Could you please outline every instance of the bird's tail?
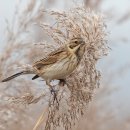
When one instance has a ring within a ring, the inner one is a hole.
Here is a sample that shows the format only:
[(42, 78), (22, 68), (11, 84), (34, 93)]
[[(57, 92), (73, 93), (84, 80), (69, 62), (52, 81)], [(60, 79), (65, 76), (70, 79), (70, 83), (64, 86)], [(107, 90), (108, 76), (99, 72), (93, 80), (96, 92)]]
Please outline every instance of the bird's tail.
[(21, 75), (28, 74), (32, 74), (32, 72), (30, 71), (22, 71), (20, 72), (15, 74), (3, 80), (2, 81), (2, 82), (6, 82), (15, 78)]

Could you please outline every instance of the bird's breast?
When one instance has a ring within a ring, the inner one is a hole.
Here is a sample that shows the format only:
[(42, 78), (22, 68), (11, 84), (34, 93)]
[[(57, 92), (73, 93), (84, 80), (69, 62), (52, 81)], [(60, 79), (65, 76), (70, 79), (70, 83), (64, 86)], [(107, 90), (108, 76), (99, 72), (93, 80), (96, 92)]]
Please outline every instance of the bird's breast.
[(66, 57), (49, 66), (44, 72), (42, 75), (43, 78), (46, 79), (51, 79), (49, 80), (55, 79), (59, 79), (64, 78), (68, 75), (74, 71), (74, 68), (75, 70), (78, 64), (78, 60), (76, 56), (77, 55), (71, 55), (73, 56)]

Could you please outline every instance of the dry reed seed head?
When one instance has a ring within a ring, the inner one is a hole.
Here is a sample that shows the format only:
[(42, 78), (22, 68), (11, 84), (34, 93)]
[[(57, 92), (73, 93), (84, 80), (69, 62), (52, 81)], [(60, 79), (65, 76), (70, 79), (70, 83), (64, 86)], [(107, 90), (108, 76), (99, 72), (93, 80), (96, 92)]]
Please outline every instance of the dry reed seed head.
[(61, 45), (67, 42), (67, 40), (72, 38), (75, 37), (82, 37), (84, 40), (86, 44), (86, 51), (82, 60), (79, 66), (76, 71), (74, 71), (71, 75), (66, 78), (67, 83), (66, 87), (58, 88), (60, 89), (57, 96), (59, 101), (58, 100), (59, 104), (57, 106), (57, 103), (52, 103), (54, 99), (50, 100), (50, 104), (54, 104), (49, 106), (49, 112), (48, 117), (46, 123), (45, 130), (52, 130), (57, 128), (62, 125), (63, 126), (65, 130), (70, 130), (74, 123), (75, 125), (76, 120), (80, 118), (85, 112), (89, 102), (92, 100), (93, 90), (98, 87), (99, 87), (100, 79), (100, 72), (98, 71), (97, 70), (95, 66), (97, 62), (97, 60), (106, 54), (108, 48), (106, 40), (106, 26), (104, 22), (104, 18), (99, 14), (97, 14), (94, 12), (88, 9), (86, 9), (82, 7), (78, 7), (72, 9), (68, 11), (59, 12), (55, 11), (44, 11), (44, 13), (48, 13), (52, 17), (55, 19), (55, 25), (51, 26), (50, 24), (42, 23), (40, 25), (45, 32), (46, 32), (48, 36), (54, 40), (54, 44), (57, 45)]
[[(90, 47), (96, 50), (97, 51), (103, 51), (99, 53), (103, 53), (102, 56), (106, 51), (103, 50), (108, 47), (104, 46), (104, 44), (106, 43), (105, 39), (106, 35), (104, 19), (103, 18), (100, 14), (96, 14), (90, 10), (87, 10), (83, 8), (76, 8), (66, 12), (61, 13), (57, 12), (51, 11), (46, 12), (48, 13), (52, 16), (53, 16), (56, 22), (55, 26), (51, 26), (51, 25), (45, 23), (41, 23), (41, 27), (46, 31), (48, 32), (48, 35), (52, 37), (56, 43), (65, 43), (64, 41), (71, 38), (72, 37), (76, 37), (81, 36), (85, 41), (88, 47)], [(62, 40), (62, 41), (60, 40), (61, 38)]]
[(25, 93), (27, 94), (20, 96), (22, 97), (12, 97), (7, 100), (12, 104), (25, 105), (25, 106), (30, 104), (34, 104), (38, 102), (43, 98), (45, 97), (45, 94), (44, 93), (37, 96), (33, 95), (35, 94), (29, 93)]
[[(17, 98), (13, 98), (12, 102), (17, 103), (29, 104), (37, 102), (42, 99), (47, 98), (49, 102), (48, 116), (46, 122), (45, 130), (52, 130), (57, 128), (62, 125), (66, 130), (70, 130), (73, 125), (75, 124), (76, 120), (80, 118), (85, 112), (89, 102), (91, 101), (93, 92), (94, 89), (99, 86), (100, 78), (100, 74), (95, 67), (97, 61), (101, 56), (105, 55), (108, 48), (106, 42), (106, 28), (103, 17), (101, 15), (83, 7), (79, 7), (66, 11), (61, 12), (53, 11), (44, 11), (44, 13), (49, 14), (54, 19), (55, 24), (40, 23), (39, 20), (40, 25), (49, 38), (54, 40), (53, 45), (46, 43), (48, 42), (42, 42), (46, 47), (44, 48), (45, 52), (52, 52), (52, 46), (55, 48), (61, 46), (66, 43), (68, 39), (75, 37), (79, 37), (79, 36), (83, 38), (86, 44), (86, 51), (82, 60), (79, 66), (76, 71), (74, 71), (71, 75), (66, 78), (67, 84), (64, 88), (57, 85), (59, 89), (57, 97), (59, 101), (59, 106), (55, 101), (53, 104), (53, 99), (52, 95), (45, 94), (45, 96), (36, 97), (33, 95), (27, 95)], [(20, 22), (18, 26), (20, 26), (20, 32), (16, 33), (17, 35), (13, 33), (10, 34), (10, 38), (11, 38), (9, 43), (13, 43), (13, 41), (17, 43), (12, 45), (15, 48), (19, 48), (17, 42), (18, 44), (17, 40), (22, 32), (24, 32), (30, 23), (30, 20), (36, 21), (38, 15), (33, 18), (32, 16), (29, 21), (29, 19), (23, 18), (27, 21)], [(23, 66), (23, 68), (27, 69), (31, 66)], [(6, 52), (11, 52), (10, 47)], [(38, 53), (35, 50), (34, 48), (34, 53)], [(33, 8), (31, 7), (28, 11), (29, 11)], [(28, 18), (28, 15), (24, 16)], [(9, 54), (11, 53), (6, 53)]]

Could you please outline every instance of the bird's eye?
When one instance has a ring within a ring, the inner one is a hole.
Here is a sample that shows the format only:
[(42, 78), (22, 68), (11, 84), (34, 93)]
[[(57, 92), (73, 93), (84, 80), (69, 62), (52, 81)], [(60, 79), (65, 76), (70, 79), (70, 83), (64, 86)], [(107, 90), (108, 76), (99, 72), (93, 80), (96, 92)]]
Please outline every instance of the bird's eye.
[(79, 41), (75, 41), (76, 45), (78, 42)]

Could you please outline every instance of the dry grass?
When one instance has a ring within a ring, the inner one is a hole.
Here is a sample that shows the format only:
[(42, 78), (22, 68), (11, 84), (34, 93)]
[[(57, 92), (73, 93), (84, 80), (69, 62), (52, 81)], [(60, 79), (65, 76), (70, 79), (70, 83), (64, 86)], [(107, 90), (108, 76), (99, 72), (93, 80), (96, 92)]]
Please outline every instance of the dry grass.
[[(106, 32), (106, 28), (103, 17), (101, 15), (83, 7), (77, 7), (67, 11), (60, 12), (56, 11), (44, 10), (40, 10), (43, 4), (44, 3), (40, 3), (39, 8), (35, 12), (36, 5), (36, 1), (34, 1), (29, 3), (28, 7), (22, 13), (22, 15), (16, 15), (16, 25), (8, 26), (7, 38), (8, 37), (7, 43), (8, 43), (0, 59), (1, 66), (0, 67), (0, 71), (7, 75), (9, 71), (6, 69), (13, 65), (15, 66), (9, 70), (13, 72), (16, 67), (15, 65), (20, 66), (24, 63), (31, 63), (36, 56), (42, 53), (43, 57), (57, 47), (62, 46), (66, 41), (72, 37), (79, 36), (83, 37), (86, 43), (86, 51), (82, 61), (80, 65), (75, 72), (66, 78), (67, 83), (66, 86), (62, 87), (58, 85), (55, 86), (58, 91), (58, 100), (59, 104), (53, 100), (52, 96), (49, 92), (48, 88), (45, 84), (43, 88), (44, 89), (40, 88), (41, 91), (44, 91), (44, 94), (37, 89), (36, 85), (38, 86), (38, 82), (35, 83), (27, 80), (28, 79), (23, 79), (8, 83), (6, 85), (2, 84), (0, 85), (5, 87), (1, 89), (5, 93), (0, 93), (2, 98), (6, 96), (8, 97), (12, 97), (14, 98), (9, 98), (12, 103), (19, 104), (23, 104), (27, 105), (37, 103), (43, 100), (44, 104), (45, 110), (47, 114), (44, 119), (44, 112), (41, 116), (33, 130), (36, 130), (42, 123), (44, 130), (55, 130), (62, 127), (66, 130), (70, 130), (73, 126), (86, 112), (89, 103), (92, 99), (93, 92), (95, 88), (99, 87), (100, 81), (100, 72), (95, 68), (98, 59), (107, 54), (107, 49)], [(25, 35), (30, 28), (30, 23), (38, 23), (43, 30), (43, 34), (47, 33), (46, 34), (48, 41), (41, 41), (40, 44), (36, 43), (35, 45), (30, 42), (26, 43), (25, 41), (28, 39), (28, 35)], [(1, 113), (6, 115), (7, 110), (11, 113), (15, 113), (15, 117), (19, 113), (18, 119), (14, 119), (14, 123), (17, 120), (22, 120), (25, 122), (24, 118), (29, 119), (29, 117), (25, 108), (18, 107), (15, 110), (15, 105), (11, 106), (6, 103), (6, 105), (2, 100), (3, 107), (7, 108)], [(41, 19), (46, 15), (49, 16), (51, 20), (53, 19), (54, 23), (43, 23)], [(13, 114), (8, 114), (6, 119), (12, 119), (14, 116)], [(7, 128), (9, 122), (1, 126), (3, 130)], [(6, 120), (3, 117), (1, 124)], [(23, 114), (23, 119), (20, 115), (21, 111)], [(40, 94), (35, 95), (36, 91)], [(20, 53), (22, 55), (16, 55)], [(24, 87), (21, 90), (20, 87)], [(17, 19), (20, 17), (20, 20)]]
[(66, 130), (71, 129), (72, 126), (75, 122), (77, 120), (84, 114), (87, 106), (90, 101), (91, 101), (94, 88), (98, 87), (99, 85), (100, 73), (96, 70), (95, 66), (98, 59), (102, 56), (106, 54), (107, 49), (105, 36), (106, 36), (104, 23), (102, 18), (99, 14), (95, 14), (95, 13), (82, 7), (78, 7), (66, 12), (64, 12), (46, 11), (55, 19), (56, 23), (53, 27), (47, 24), (41, 24), (41, 27), (47, 32), (48, 36), (52, 37), (56, 44), (60, 45), (65, 43), (67, 39), (71, 38), (73, 36), (79, 36), (83, 37), (86, 43), (86, 52), (82, 61), (82, 62), (78, 68), (71, 76), (67, 77), (66, 82), (67, 80), (67, 86), (59, 89), (58, 95), (59, 105), (56, 104), (58, 103), (52, 103), (52, 100), (49, 101), (49, 105), (50, 104), (54, 104), (49, 106), (49, 112), (46, 125), (45, 128), (47, 130), (55, 129), (59, 126), (63, 125)]
[[(39, 8), (36, 8), (37, 2), (36, 0), (30, 2), (25, 10), (21, 12), (20, 8), (18, 6), (14, 19), (13, 24), (7, 22), (7, 37), (6, 35), (7, 40), (4, 48), (0, 55), (0, 79), (18, 71), (21, 70), (21, 66), (24, 68), (23, 64), (27, 63), (28, 64), (37, 59), (44, 56), (58, 46), (61, 46), (66, 40), (67, 35), (62, 36), (66, 38), (60, 38), (58, 42), (54, 42), (53, 38), (47, 37), (46, 38), (45, 33), (47, 32), (43, 31), (49, 28), (42, 22), (52, 13), (47, 11), (42, 14), (42, 9), (44, 5), (51, 5), (51, 0), (44, 3), (43, 2), (39, 3)], [(0, 84), (0, 116), (2, 117), (0, 120), (0, 130), (8, 130), (9, 127), (12, 130), (31, 130), (39, 116), (41, 117), (34, 129), (39, 128), (44, 128), (47, 118), (47, 113), (44, 115), (45, 112), (48, 112), (48, 97), (46, 97), (46, 94), (49, 94), (47, 86), (44, 85), (42, 81), (39, 80), (34, 82), (30, 80), (31, 78), (27, 78), (23, 77), (9, 83), (5, 84)], [(129, 115), (127, 119), (125, 118), (122, 119), (122, 115), (115, 115), (113, 110), (107, 112), (107, 108), (109, 104), (102, 101), (106, 97), (106, 93), (104, 91), (100, 91), (99, 95), (94, 100), (99, 101), (104, 104), (100, 105), (96, 102), (93, 102), (93, 105), (87, 109), (88, 115), (84, 114), (87, 119), (82, 119), (75, 125), (79, 125), (76, 130), (96, 130), (101, 130), (102, 128), (106, 130), (111, 129), (118, 130), (127, 129), (129, 130)], [(126, 72), (129, 68), (129, 64), (122, 69), (113, 72), (106, 77), (102, 77), (107, 81), (104, 87), (103, 85), (105, 91), (107, 91), (111, 88), (115, 88), (110, 83), (116, 79), (112, 77), (120, 78), (118, 77)], [(120, 26), (129, 20), (129, 10), (126, 9), (126, 14), (125, 12), (123, 16), (119, 13), (116, 14), (116, 11), (111, 8), (111, 9), (106, 10), (106, 14), (110, 17), (114, 15), (114, 19), (119, 15), (121, 16), (116, 20), (111, 20), (115, 22), (114, 26)], [(101, 5), (103, 1), (101, 0), (85, 0), (86, 6), (94, 10), (100, 10)], [(89, 102), (94, 91), (89, 89), (83, 88), (82, 92), (86, 91), (86, 93), (91, 92), (87, 95), (90, 96), (88, 99)], [(40, 28), (34, 25), (36, 22), (38, 26), (40, 25), (44, 27), (42, 32)], [(57, 23), (56, 22), (51, 22), (51, 27), (56, 27)], [(116, 43), (115, 37), (109, 41)], [(104, 68), (109, 68), (112, 66), (109, 64)], [(30, 30), (32, 32), (34, 29), (33, 35), (30, 34)], [(57, 34), (55, 28), (53, 33)], [(43, 43), (43, 39), (48, 41)], [(89, 105), (87, 102), (85, 108)], [(67, 78), (70, 83), (71, 79)], [(126, 34), (122, 33), (122, 37)], [(113, 93), (113, 89), (112, 89), (110, 93)], [(69, 91), (69, 97), (70, 95), (70, 90), (66, 90)], [(20, 68), (16, 69), (18, 65)], [(118, 119), (121, 119), (120, 123)], [(24, 125), (28, 123), (28, 126)], [(94, 84), (91, 88), (93, 89)], [(89, 67), (87, 65), (88, 69), (89, 71)], [(102, 112), (104, 114), (102, 117)], [(90, 14), (92, 13), (90, 10)], [(47, 15), (47, 17), (43, 16)], [(52, 21), (55, 19), (51, 19)], [(58, 128), (61, 130), (62, 128)], [(72, 81), (75, 82), (75, 80)]]

